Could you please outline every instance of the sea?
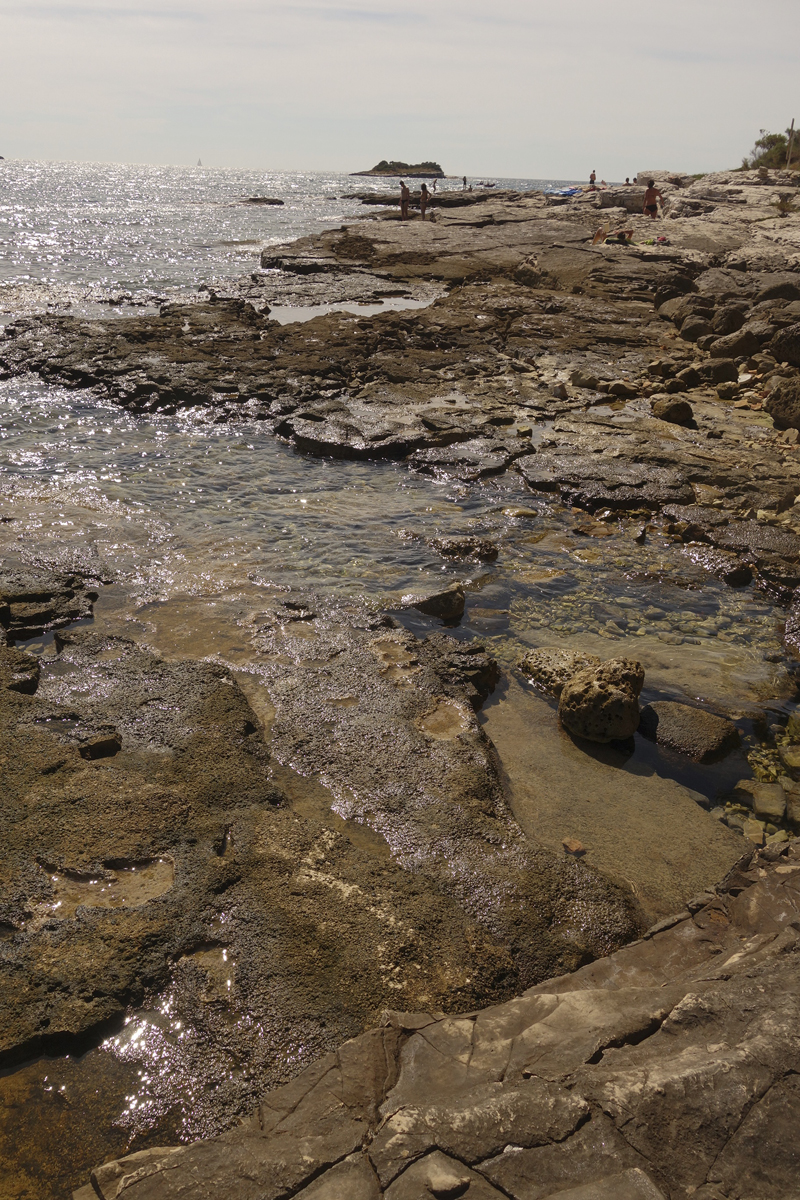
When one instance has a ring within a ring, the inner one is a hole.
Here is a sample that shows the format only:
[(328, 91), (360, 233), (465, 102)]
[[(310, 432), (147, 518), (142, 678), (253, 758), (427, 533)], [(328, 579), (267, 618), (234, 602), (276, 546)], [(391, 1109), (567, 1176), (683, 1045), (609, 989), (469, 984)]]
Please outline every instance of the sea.
[[(179, 289), (192, 292), (202, 283), (221, 282), (244, 273), (256, 265), (262, 248), (334, 227), (365, 213), (354, 193), (398, 191), (398, 180), (353, 176), (343, 173), (289, 172), (116, 164), (29, 162), (8, 160), (0, 163), (0, 312), (12, 287), (43, 290), (54, 304), (65, 288), (81, 289), (89, 296), (159, 293)], [(570, 181), (485, 178), (479, 182), (520, 190), (556, 190)], [(241, 203), (255, 196), (283, 200), (281, 208)], [(461, 179), (437, 180), (437, 190), (461, 189)]]

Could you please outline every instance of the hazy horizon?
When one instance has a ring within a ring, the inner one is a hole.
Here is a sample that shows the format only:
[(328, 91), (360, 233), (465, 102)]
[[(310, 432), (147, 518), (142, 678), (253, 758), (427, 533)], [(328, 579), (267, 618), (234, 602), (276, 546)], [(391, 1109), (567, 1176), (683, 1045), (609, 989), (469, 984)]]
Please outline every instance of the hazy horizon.
[(5, 65), (0, 88), (0, 153), (9, 159), (191, 166), (200, 158), (205, 166), (271, 171), (358, 172), (385, 158), (440, 161), (447, 174), (535, 179), (583, 179), (595, 167), (599, 177), (618, 180), (653, 167), (696, 172), (738, 167), (762, 128), (781, 132), (800, 111), (795, 83), (800, 62), (800, 6), (793, 0), (674, 0), (668, 8), (616, 0), (611, 14), (590, 0), (565, 0), (557, 7), (539, 0), (498, 0), (491, 8), (474, 0), (404, 0), (315, 0), (293, 5), (275, 0), (140, 0), (0, 0)]

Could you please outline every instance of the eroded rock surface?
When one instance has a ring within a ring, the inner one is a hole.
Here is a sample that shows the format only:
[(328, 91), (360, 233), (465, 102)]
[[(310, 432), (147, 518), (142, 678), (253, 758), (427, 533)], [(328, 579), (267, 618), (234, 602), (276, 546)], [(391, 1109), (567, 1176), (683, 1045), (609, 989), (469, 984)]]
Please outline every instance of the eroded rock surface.
[(138, 1200), (215, 1195), (270, 1200), (289, 1194), (323, 1198), (457, 1196), (592, 1200), (685, 1200), (794, 1199), (800, 1159), (796, 1136), (800, 954), (800, 842), (744, 858), (724, 882), (638, 942), (573, 974), (546, 981), (505, 1004), (446, 1018), (429, 1012), (387, 1014), (383, 1024), (328, 1055), (283, 1089), (267, 1094), (251, 1121), (215, 1140), (154, 1153), (148, 1163), (108, 1164), (92, 1178), (100, 1196)]
[[(397, 998), (442, 1007), (505, 994), (625, 942), (637, 927), (626, 896), (581, 864), (564, 862), (527, 842), (505, 806), (492, 747), (475, 721), (475, 710), (497, 681), (496, 664), (478, 648), (436, 634), (422, 643), (385, 617), (300, 596), (283, 599), (254, 620), (254, 659), (275, 706), (271, 757), (260, 721), (230, 671), (214, 663), (163, 659), (132, 641), (79, 629), (59, 634), (56, 655), (37, 660), (11, 647), (0, 650), (0, 712), (5, 757), (0, 986), (3, 1064), (43, 1053), (64, 1054), (90, 1046), (120, 1027), (126, 1014), (169, 989), (174, 1016), (188, 1026), (182, 1070), (217, 1081), (191, 1116), (199, 1130), (236, 1117), (261, 1090), (295, 1070), (298, 1038), (307, 1059), (359, 1029)], [(290, 768), (329, 784), (305, 787)], [(244, 1058), (248, 1072), (229, 1070)]]
[[(239, 680), (213, 663), (167, 662), (131, 641), (70, 633), (40, 669), (19, 654), (3, 659), (2, 715), (10, 763), (3, 919), (5, 1060), (92, 1044), (136, 1007), (169, 992), (188, 1031), (181, 1053), (187, 1076), (215, 1083), (193, 1105), (191, 1137), (213, 1133), (251, 1109), (255, 1097), (364, 1027), (386, 1006), (426, 1011), (415, 1034), (406, 1019), (373, 1035), (375, 1057), (343, 1067), (346, 1049), (327, 1061), (318, 1092), (301, 1083), (292, 1103), (248, 1128), (261, 1150), (233, 1139), (138, 1162), (130, 1188), (172, 1186), (188, 1154), (206, 1155), (187, 1188), (238, 1172), (236, 1195), (405, 1195), (417, 1188), (495, 1195), (668, 1195), (733, 1200), (747, 1176), (730, 1135), (750, 1105), (741, 1136), (748, 1150), (792, 1108), (793, 1082), (745, 1053), (728, 1062), (737, 1097), (714, 1075), (707, 1115), (688, 1118), (681, 1148), (649, 1085), (647, 1051), (671, 1004), (663, 973), (597, 1014), (560, 1013), (587, 1043), (563, 1071), (535, 1033), (536, 1070), (484, 1075), (456, 1123), (433, 1092), (384, 1114), (399, 1142), (367, 1161), (361, 1150), (377, 1129), (373, 1110), (405, 1084), (397, 1048), (433, 1044), (448, 1071), (480, 1069), (475, 1015), (446, 1024), (431, 1010), (476, 1008), (616, 948), (637, 931), (628, 899), (582, 863), (548, 854), (523, 837), (505, 805), (497, 762), (473, 715), (497, 680), (497, 666), (481, 647), (436, 636), (420, 641), (376, 613), (299, 594), (268, 602), (250, 621), (251, 672)], [(793, 424), (800, 265), (798, 219), (780, 199), (797, 191), (796, 175), (743, 173), (666, 180), (665, 243), (650, 246), (637, 188), (565, 198), (503, 193), (436, 213), (436, 221), (400, 223), (393, 213), (265, 252), (261, 270), (236, 284), (134, 319), (92, 321), (51, 314), (9, 324), (0, 340), (0, 375), (26, 373), (113, 399), (134, 413), (189, 411), (196, 422), (254, 421), (307, 456), (397, 460), (455, 491), (511, 475), (538, 503), (580, 509), (573, 531), (583, 543), (624, 530), (639, 553), (654, 527), (679, 543), (692, 588), (710, 575), (733, 587), (755, 586), (790, 609), (785, 646), (799, 654), (800, 464)], [(23, 639), (90, 616), (94, 576), (65, 568), (39, 593), (15, 584), (0, 611), (9, 639)], [(426, 308), (367, 317), (335, 312), (294, 326), (270, 320), (270, 306), (398, 295), (433, 301)], [(725, 1025), (738, 1002), (737, 984), (712, 996), (706, 1044), (733, 1044), (749, 1018)], [(466, 595), (460, 585), (407, 596), (422, 612), (458, 622)], [(600, 1076), (637, 1048), (646, 1064), (633, 1083)], [(608, 245), (594, 235), (623, 221), (635, 230), (635, 246)], [(741, 1009), (755, 1014), (782, 994), (778, 975)], [(675, 1046), (706, 1020), (705, 1011), (663, 1034)], [(633, 694), (623, 704), (630, 728), (603, 723), (602, 737), (630, 733), (638, 705)], [(707, 1078), (698, 1042), (687, 1047), (692, 1085)], [(800, 799), (780, 784), (788, 825), (797, 828)], [(488, 1134), (468, 1159), (455, 1127)], [(774, 814), (782, 797), (752, 794), (753, 811)], [(782, 767), (800, 773), (796, 746), (780, 747)], [(524, 1010), (518, 1034), (551, 1020)], [(461, 556), (442, 528), (438, 554)], [(487, 548), (472, 546), (466, 560), (492, 561)], [(677, 1185), (666, 1175), (667, 1149), (675, 1156)], [(730, 888), (721, 902), (729, 922), (736, 897)]]
[(546, 693), (556, 698), (560, 697), (564, 686), (574, 675), (583, 670), (601, 666), (601, 660), (595, 655), (553, 648), (545, 648), (530, 651), (521, 659), (518, 665), (520, 670), (539, 688)]
[(644, 681), (644, 670), (638, 662), (625, 659), (611, 659), (597, 666), (589, 666), (570, 676), (563, 685), (559, 701), (559, 718), (566, 729), (577, 736), (596, 742), (607, 742), (631, 737), (637, 730), (640, 718), (638, 700)]

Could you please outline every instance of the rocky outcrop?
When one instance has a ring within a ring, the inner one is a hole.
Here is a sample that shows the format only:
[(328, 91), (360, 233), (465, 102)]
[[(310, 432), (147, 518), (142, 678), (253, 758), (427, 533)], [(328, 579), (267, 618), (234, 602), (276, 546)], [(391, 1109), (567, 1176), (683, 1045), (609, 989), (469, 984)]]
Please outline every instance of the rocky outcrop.
[(20, 563), (7, 566), (0, 576), (0, 624), (9, 639), (23, 641), (91, 616), (93, 604), (98, 595), (96, 588), (101, 581), (108, 581), (108, 575), (91, 578), (82, 573), (32, 569)]
[(357, 176), (395, 176), (406, 175), (410, 177), (429, 178), (446, 178), (441, 165), (433, 161), (415, 164), (410, 164), (396, 160), (381, 160), (376, 166), (368, 170), (351, 173)]
[[(188, 1031), (173, 1069), (216, 1081), (193, 1116), (201, 1125), (225, 1108), (228, 1122), (292, 1067), (299, 1030), (309, 1059), (357, 1031), (397, 998), (436, 1007), (510, 995), (520, 987), (621, 944), (636, 931), (636, 916), (626, 897), (581, 863), (566, 862), (526, 841), (506, 806), (494, 754), (474, 715), (497, 681), (497, 666), (475, 642), (461, 644), (439, 633), (422, 642), (381, 614), (298, 595), (281, 598), (255, 618), (251, 631), (256, 668), (251, 695), (266, 683), (274, 710), (269, 747), (254, 709), (228, 670), (209, 662), (166, 661), (130, 640), (77, 629), (59, 634), (57, 655), (40, 660), (13, 649), (0, 649), (0, 722), (7, 759), (2, 799), (5, 836), (0, 901), (4, 948), (0, 968), (0, 1061), (7, 1066), (41, 1053), (65, 1054), (91, 1047), (122, 1026), (126, 1014), (168, 990), (172, 1014)], [(248, 1061), (247, 1074), (229, 1070), (232, 1061)]]
[(607, 742), (629, 738), (637, 731), (640, 718), (638, 700), (644, 681), (644, 670), (638, 662), (625, 659), (616, 660), (612, 659), (597, 666), (589, 666), (571, 676), (562, 687), (558, 709), (560, 721), (570, 733), (593, 742)]
[(159, 1200), (179, 1194), (187, 1200), (209, 1196), (274, 1200), (288, 1194), (319, 1200), (336, 1197), (419, 1199), (422, 1195), (592, 1200), (745, 1200), (754, 1196), (794, 1200), (799, 1162), (796, 1141), (800, 967), (800, 845), (795, 842), (744, 858), (725, 881), (638, 942), (575, 973), (546, 981), (506, 1004), (450, 1017), (428, 1012), (387, 1014), (382, 1025), (330, 1053), (286, 1087), (265, 1096), (251, 1120), (219, 1138), (107, 1164), (93, 1172), (92, 1186), (103, 1200)]

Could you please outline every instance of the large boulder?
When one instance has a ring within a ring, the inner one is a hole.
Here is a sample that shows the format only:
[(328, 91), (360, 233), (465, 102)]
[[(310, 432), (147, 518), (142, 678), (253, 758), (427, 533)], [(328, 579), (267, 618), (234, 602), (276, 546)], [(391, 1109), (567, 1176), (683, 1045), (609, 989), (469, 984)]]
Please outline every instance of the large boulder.
[(780, 362), (787, 362), (800, 368), (800, 322), (781, 329), (775, 336), (770, 344), (770, 348), (776, 359)]
[(706, 361), (694, 365), (702, 383), (715, 386), (724, 382), (738, 382), (739, 375), (737, 366), (732, 358), (714, 357)]
[(660, 745), (676, 751), (699, 763), (713, 763), (723, 758), (739, 744), (739, 732), (735, 725), (727, 719), (694, 707), (671, 701), (657, 701), (642, 708), (639, 730), (644, 736)]
[(710, 321), (699, 315), (690, 315), (681, 323), (680, 330), (680, 336), (683, 340), (691, 342), (696, 342), (702, 337), (712, 333), (712, 327)]
[(559, 716), (564, 727), (577, 736), (600, 743), (625, 739), (633, 735), (638, 727), (640, 719), (638, 700), (644, 681), (644, 670), (639, 662), (629, 659), (611, 659), (597, 667), (589, 667), (570, 678), (562, 689), (559, 706)]
[(774, 388), (764, 404), (765, 409), (773, 419), (775, 427), (782, 430), (792, 428), (800, 430), (800, 378), (783, 380)]
[(592, 654), (550, 647), (531, 650), (520, 660), (518, 667), (539, 689), (557, 698), (561, 695), (564, 685), (580, 671), (600, 666), (602, 659)]
[(725, 359), (751, 355), (757, 353), (760, 347), (760, 342), (754, 331), (748, 328), (743, 328), (739, 330), (718, 338), (712, 343), (709, 349), (712, 357)]
[(755, 295), (754, 304), (776, 299), (785, 300), (791, 302), (800, 300), (800, 283), (789, 278), (784, 279), (765, 286)]
[(712, 322), (712, 331), (720, 337), (727, 336), (741, 329), (745, 322), (745, 314), (738, 305), (725, 305), (716, 312)]
[(693, 420), (694, 414), (691, 404), (686, 400), (670, 395), (659, 394), (651, 398), (651, 408), (654, 416), (664, 421), (679, 425), (689, 425)]

